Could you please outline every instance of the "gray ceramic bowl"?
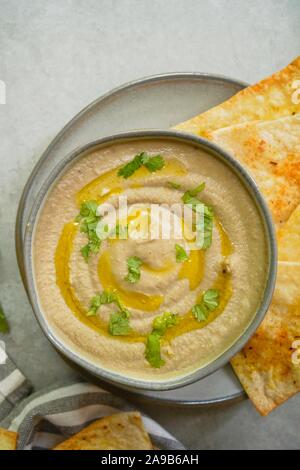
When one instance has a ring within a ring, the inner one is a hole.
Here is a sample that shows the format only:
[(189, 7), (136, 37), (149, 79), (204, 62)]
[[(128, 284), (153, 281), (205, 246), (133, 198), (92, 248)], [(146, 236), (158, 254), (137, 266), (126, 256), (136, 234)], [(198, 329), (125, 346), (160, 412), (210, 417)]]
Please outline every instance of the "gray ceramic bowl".
[[(97, 377), (115, 385), (120, 385), (131, 390), (139, 389), (154, 390), (167, 390), (181, 387), (199, 380), (211, 374), (224, 365), (243, 347), (253, 334), (263, 319), (271, 301), (276, 279), (277, 253), (275, 233), (270, 213), (264, 200), (253, 179), (237, 161), (221, 148), (204, 139), (183, 133), (173, 131), (151, 130), (145, 131), (141, 130), (123, 133), (106, 137), (88, 144), (75, 150), (64, 159), (56, 166), (42, 186), (33, 206), (28, 220), (24, 243), (24, 263), (27, 292), (37, 319), (43, 331), (52, 344), (67, 358), (83, 369)], [(189, 144), (212, 154), (229, 167), (240, 179), (256, 205), (261, 216), (264, 225), (268, 252), (268, 266), (266, 278), (266, 285), (262, 301), (251, 323), (243, 334), (237, 339), (235, 343), (220, 356), (209, 364), (183, 376), (176, 377), (165, 381), (149, 381), (136, 379), (103, 369), (98, 364), (94, 364), (73, 351), (60, 339), (53, 333), (40, 309), (34, 280), (32, 256), (32, 245), (35, 225), (38, 217), (39, 210), (51, 187), (64, 170), (85, 153), (97, 148), (102, 148), (114, 144), (131, 140), (152, 139), (169, 139)]]

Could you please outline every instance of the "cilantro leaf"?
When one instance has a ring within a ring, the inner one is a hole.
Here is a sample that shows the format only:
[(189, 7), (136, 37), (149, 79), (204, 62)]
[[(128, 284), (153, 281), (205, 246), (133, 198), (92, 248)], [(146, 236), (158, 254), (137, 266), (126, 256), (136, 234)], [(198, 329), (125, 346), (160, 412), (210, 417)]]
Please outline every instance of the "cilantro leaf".
[(145, 166), (150, 172), (154, 172), (161, 169), (165, 164), (164, 160), (160, 155), (150, 156), (146, 152), (142, 152), (137, 154), (133, 159), (124, 166), (120, 168), (118, 172), (118, 176), (121, 176), (126, 179), (133, 175), (141, 166)]
[(202, 296), (201, 302), (193, 306), (192, 311), (195, 317), (198, 321), (204, 321), (208, 319), (209, 313), (213, 311), (218, 307), (219, 303), (219, 298), (220, 294), (218, 290), (214, 289), (207, 289)]
[(96, 315), (97, 312), (101, 305), (108, 304), (115, 302), (117, 302), (117, 297), (116, 293), (112, 292), (104, 291), (102, 293), (95, 296), (91, 299), (90, 307), (88, 313), (87, 311), (87, 316), (92, 316)]
[(116, 292), (103, 291), (102, 293), (98, 294), (91, 299), (90, 308), (86, 315), (89, 316), (95, 316), (97, 312), (101, 305), (115, 303), (120, 310), (112, 314), (111, 314), (108, 327), (108, 330), (111, 335), (116, 335), (123, 336), (129, 334), (131, 330), (129, 323), (130, 312), (125, 308), (121, 304), (119, 300)]
[(112, 314), (110, 318), (109, 327), (109, 332), (111, 335), (118, 336), (124, 336), (129, 334), (131, 330), (129, 323), (129, 312), (125, 309), (119, 311)]
[(165, 362), (161, 356), (161, 339), (164, 334), (168, 328), (177, 324), (179, 320), (178, 321), (178, 316), (173, 314), (169, 312), (167, 312), (162, 315), (155, 318), (153, 322), (153, 327), (152, 332), (148, 335), (146, 344), (145, 357), (151, 366), (157, 368), (161, 367)]
[(138, 257), (136, 256), (132, 256), (134, 257), (130, 257), (127, 259), (128, 275), (124, 279), (131, 283), (137, 283), (140, 278), (141, 274), (140, 272), (140, 268), (142, 264), (142, 260)]
[(163, 335), (169, 327), (176, 325), (178, 322), (178, 316), (169, 312), (165, 312), (164, 314), (159, 316), (154, 319), (153, 324), (153, 332)]
[(75, 221), (80, 223), (80, 232), (86, 234), (88, 238), (88, 243), (81, 248), (81, 253), (87, 262), (91, 253), (96, 253), (99, 251), (101, 244), (101, 240), (97, 235), (96, 230), (98, 223), (102, 217), (97, 215), (97, 211), (98, 205), (97, 201), (90, 200), (92, 201), (85, 201), (81, 206), (80, 211)]
[(150, 333), (147, 338), (146, 349), (145, 355), (146, 359), (152, 367), (159, 368), (163, 365), (165, 364), (165, 362), (161, 357), (161, 350), (160, 339), (161, 339), (160, 335), (155, 333)]
[(96, 216), (96, 213), (98, 205), (96, 201), (92, 200), (88, 201), (86, 201), (82, 203), (79, 214), (79, 220), (81, 220), (81, 218), (87, 218)]
[(7, 333), (9, 330), (9, 326), (5, 315), (3, 309), (1, 305), (0, 306), (0, 332), (3, 333)]
[(196, 211), (198, 204), (202, 204), (199, 199), (193, 196), (192, 196), (186, 192), (185, 192), (182, 197), (182, 201), (185, 203), (183, 204), (187, 204), (191, 205), (193, 210)]
[(142, 162), (145, 167), (151, 172), (154, 172), (163, 168), (165, 164), (164, 160), (160, 155), (150, 156), (144, 153), (142, 157)]
[(143, 164), (142, 159), (144, 153), (140, 153), (135, 156), (133, 160), (127, 163), (124, 167), (120, 168), (118, 172), (118, 176), (121, 176), (126, 179), (136, 172), (142, 165)]
[(204, 304), (200, 303), (193, 306), (192, 311), (195, 317), (198, 321), (204, 321), (207, 319), (209, 312), (207, 308), (206, 308)]
[(187, 260), (188, 260), (188, 256), (186, 252), (183, 247), (178, 244), (175, 244), (176, 254), (176, 259), (177, 263), (183, 262)]
[(90, 253), (90, 247), (89, 243), (85, 245), (81, 248), (80, 252), (81, 250), (82, 255), (86, 261), (87, 263)]
[[(203, 182), (196, 187), (194, 189), (188, 190), (183, 194), (182, 198), (183, 202), (187, 204), (191, 202), (186, 202), (186, 201), (196, 197), (200, 192), (204, 190), (205, 186), (205, 182)], [(197, 201), (198, 202), (199, 202), (198, 198)]]
[(211, 311), (215, 310), (218, 307), (219, 303), (219, 291), (215, 289), (208, 289), (203, 295), (203, 301), (206, 307)]

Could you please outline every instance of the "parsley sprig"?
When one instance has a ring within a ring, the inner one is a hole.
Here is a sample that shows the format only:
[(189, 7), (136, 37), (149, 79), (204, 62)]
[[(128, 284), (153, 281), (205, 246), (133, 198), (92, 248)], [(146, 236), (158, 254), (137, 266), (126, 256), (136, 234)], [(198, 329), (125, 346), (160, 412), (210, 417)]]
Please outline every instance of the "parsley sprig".
[(214, 289), (210, 289), (206, 291), (205, 291), (202, 297), (201, 301), (192, 308), (192, 311), (195, 317), (198, 321), (206, 321), (209, 315), (209, 313), (213, 311), (218, 307), (220, 294), (218, 290)]
[(131, 330), (129, 322), (129, 317), (130, 315), (128, 310), (124, 308), (121, 309), (123, 310), (120, 310), (112, 314), (110, 318), (109, 327), (109, 333), (114, 336), (124, 336), (128, 335), (131, 331)]
[(86, 234), (88, 238), (88, 243), (81, 248), (81, 253), (87, 262), (91, 253), (98, 253), (101, 245), (101, 239), (97, 236), (96, 229), (98, 223), (101, 219), (101, 216), (97, 215), (97, 211), (98, 203), (93, 200), (85, 201), (81, 206), (80, 211), (78, 215), (75, 220), (80, 223), (80, 231)]
[(129, 323), (130, 313), (127, 309), (123, 307), (119, 300), (118, 296), (116, 292), (103, 291), (102, 293), (98, 294), (91, 299), (90, 307), (88, 313), (87, 311), (87, 316), (95, 316), (102, 304), (103, 305), (114, 303), (118, 308), (118, 310), (112, 314), (111, 313), (108, 329), (110, 334), (116, 336), (123, 336), (128, 335), (131, 331), (130, 325)]
[(135, 157), (118, 171), (118, 176), (121, 176), (126, 179), (133, 175), (140, 167), (145, 166), (150, 172), (154, 172), (162, 169), (165, 164), (164, 160), (161, 155), (150, 156), (146, 152), (142, 152), (134, 156)]
[(175, 244), (176, 255), (176, 259), (177, 263), (180, 263), (185, 261), (188, 260), (188, 256), (185, 250), (181, 245), (177, 244)]
[(96, 295), (91, 299), (89, 311), (87, 312), (87, 316), (94, 316), (96, 315), (98, 310), (101, 306), (102, 305), (109, 304), (117, 301), (117, 296), (115, 292), (112, 292), (104, 291), (101, 293)]
[(138, 257), (136, 256), (132, 256), (134, 257), (129, 257), (127, 260), (128, 275), (124, 279), (131, 283), (135, 283), (139, 281), (141, 275), (140, 268), (142, 264), (142, 260)]
[(161, 356), (161, 338), (165, 333), (167, 329), (177, 324), (179, 320), (178, 315), (173, 314), (169, 312), (167, 312), (162, 315), (155, 318), (153, 322), (153, 327), (152, 332), (148, 335), (147, 340), (145, 354), (146, 359), (152, 367), (159, 368), (166, 363)]
[(190, 190), (188, 190), (183, 194), (182, 199), (185, 204), (197, 205), (200, 202), (198, 198), (197, 199), (198, 194), (204, 190), (205, 188), (205, 182), (203, 182), (195, 188)]

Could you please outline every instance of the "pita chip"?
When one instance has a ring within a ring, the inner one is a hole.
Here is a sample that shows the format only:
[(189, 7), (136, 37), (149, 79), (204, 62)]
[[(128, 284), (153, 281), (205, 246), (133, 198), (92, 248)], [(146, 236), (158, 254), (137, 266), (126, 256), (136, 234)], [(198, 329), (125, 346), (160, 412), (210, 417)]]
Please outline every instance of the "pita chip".
[(296, 209), (287, 223), (280, 231), (278, 235), (279, 253), (278, 272), (274, 296), (268, 312), (263, 322), (254, 335), (241, 352), (232, 359), (231, 363), (245, 390), (257, 409), (262, 415), (266, 415), (289, 398), (300, 391), (300, 272), (299, 237), (300, 204)]
[(118, 413), (98, 420), (88, 426), (75, 435), (55, 447), (54, 450), (149, 450), (153, 449), (148, 433), (145, 431), (140, 413), (136, 412), (128, 412), (126, 413)]
[(265, 197), (272, 214), (274, 222), (277, 227), (285, 223), (300, 202), (300, 114), (270, 121), (254, 121), (227, 127), (213, 132), (209, 134), (209, 139), (226, 150), (238, 160), (251, 174)]
[(191, 119), (175, 126), (176, 130), (192, 133), (205, 137), (214, 130), (248, 121), (263, 120), (271, 120), (295, 114), (300, 112), (300, 56), (287, 66), (287, 67), (254, 85), (247, 87), (226, 101)]
[(0, 429), (0, 451), (3, 450), (16, 450), (17, 446), (18, 433), (6, 430), (7, 429), (1, 428)]

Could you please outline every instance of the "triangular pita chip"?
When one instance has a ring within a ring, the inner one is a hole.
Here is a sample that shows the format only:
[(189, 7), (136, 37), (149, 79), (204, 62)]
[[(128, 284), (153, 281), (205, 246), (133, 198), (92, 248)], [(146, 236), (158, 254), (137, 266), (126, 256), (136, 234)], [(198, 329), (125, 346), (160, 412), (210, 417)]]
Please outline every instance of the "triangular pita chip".
[(0, 450), (16, 450), (17, 446), (18, 433), (6, 430), (7, 429), (0, 428)]
[(278, 226), (286, 222), (293, 211), (300, 202), (300, 114), (271, 121), (249, 122), (221, 129), (208, 134), (210, 139), (233, 155), (252, 175), (266, 199), (273, 216), (274, 223)]
[(55, 447), (54, 450), (149, 450), (153, 449), (149, 436), (144, 428), (140, 413), (136, 412), (128, 412), (126, 413), (118, 413), (98, 420), (82, 430), (78, 433)]
[(296, 393), (300, 391), (300, 264), (298, 256), (294, 256), (295, 252), (299, 254), (299, 232), (300, 206), (298, 206), (288, 223), (282, 228), (279, 234), (279, 254), (283, 259), (279, 258), (277, 279), (274, 296), (268, 312), (263, 322), (244, 349), (233, 358), (231, 363), (249, 397), (262, 415), (266, 415), (271, 411)]
[(175, 126), (175, 129), (207, 137), (208, 133), (221, 128), (248, 121), (259, 120), (270, 120), (298, 113), (300, 112), (300, 55), (290, 64), (286, 68), (255, 84), (244, 89), (223, 103), (189, 120)]

